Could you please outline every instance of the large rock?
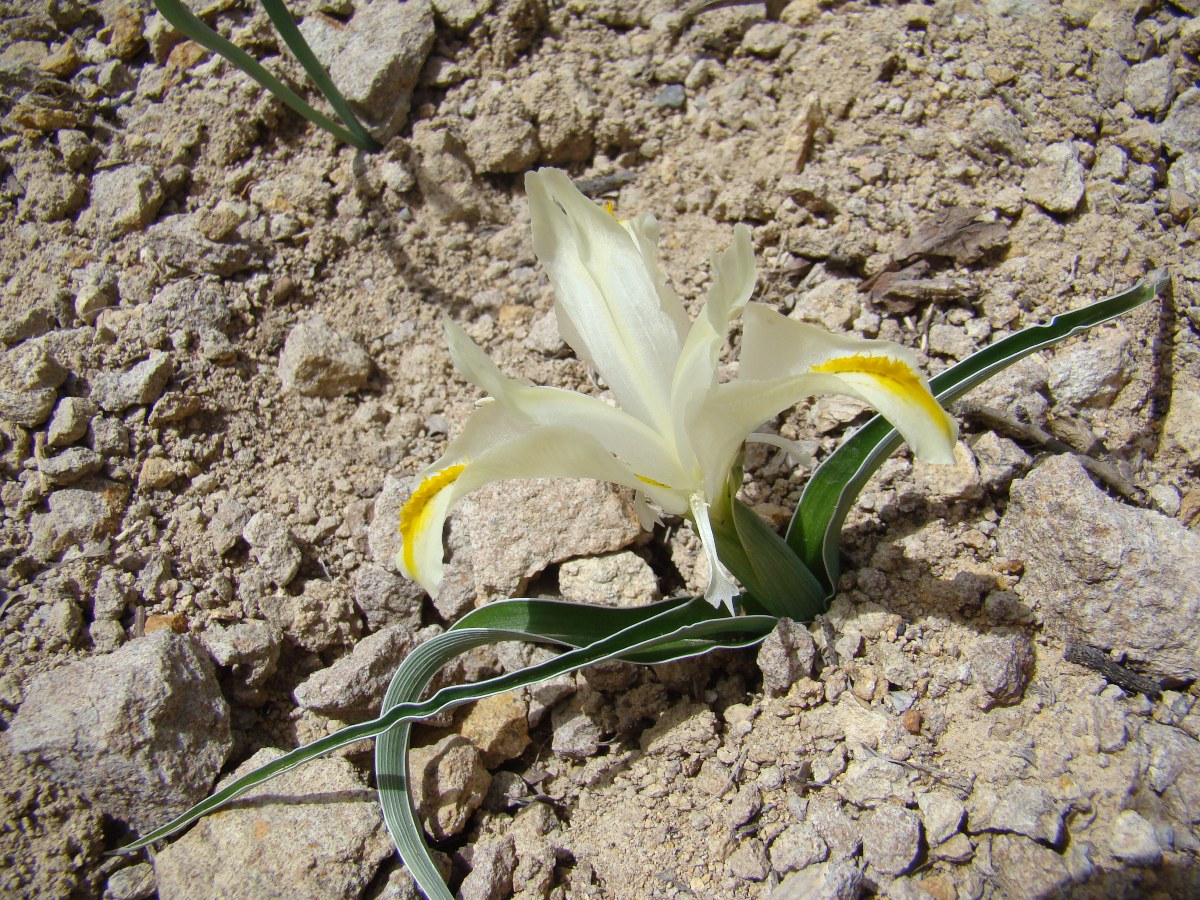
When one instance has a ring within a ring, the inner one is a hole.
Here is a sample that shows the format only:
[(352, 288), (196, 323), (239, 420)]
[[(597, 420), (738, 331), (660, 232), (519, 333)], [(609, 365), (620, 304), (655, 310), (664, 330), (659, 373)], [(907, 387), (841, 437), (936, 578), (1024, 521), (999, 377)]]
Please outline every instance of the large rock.
[(1157, 673), (1189, 681), (1200, 676), (1200, 538), (1176, 522), (1155, 512), (1127, 507), (1099, 491), (1073, 456), (1054, 456), (1012, 487), (1009, 505), (996, 536), (1003, 554), (1024, 562), (1025, 573), (1016, 593), (1041, 609), (1047, 622), (1076, 632), (1087, 644), (1126, 652), (1128, 659)]
[(990, 860), (998, 885), (998, 896), (1015, 897), (1042, 897), (1061, 896), (1062, 889), (1070, 883), (1071, 874), (1063, 855), (1034, 841), (1013, 834), (999, 834), (992, 838)]
[(1187, 456), (1189, 462), (1193, 464), (1200, 463), (1200, 390), (1194, 390), (1178, 384), (1172, 392), (1170, 406), (1163, 427), (1163, 434), (1169, 445), (1173, 444)]
[(230, 325), (232, 318), (228, 294), (221, 283), (196, 279), (185, 279), (168, 284), (157, 291), (152, 300), (142, 311), (143, 322), (147, 328), (163, 328), (170, 332), (180, 331), (193, 335), (200, 335), (208, 331), (224, 332)]
[(30, 552), (37, 560), (48, 561), (54, 559), (72, 547), (87, 547), (114, 533), (124, 510), (129, 490), (127, 485), (103, 480), (97, 480), (84, 486), (63, 489), (53, 492), (48, 499), (48, 512), (33, 514), (30, 524), (31, 537)]
[(481, 596), (492, 598), (516, 596), (526, 581), (554, 563), (574, 557), (589, 556), (620, 551), (640, 535), (640, 526), (631, 505), (609, 486), (599, 482), (538, 479), (508, 481), (482, 487), (463, 500), (460, 514), (466, 520), (472, 545), (476, 588)]
[(132, 406), (152, 404), (161, 395), (174, 371), (172, 359), (168, 353), (157, 351), (150, 354), (148, 358), (121, 372), (103, 372), (97, 376), (90, 396), (104, 411), (119, 413)]
[(40, 346), (26, 343), (0, 356), (0, 417), (27, 427), (37, 427), (49, 417), (57, 398), (57, 389), (68, 377), (68, 371)]
[(907, 871), (915, 862), (920, 848), (921, 822), (916, 814), (902, 807), (890, 804), (878, 807), (865, 815), (863, 825), (863, 858), (876, 870), (891, 875), (900, 875)]
[(769, 896), (769, 900), (856, 900), (861, 894), (863, 883), (863, 872), (850, 862), (831, 861), (809, 867), (787, 876)]
[(254, 557), (270, 580), (280, 587), (286, 587), (295, 577), (299, 570), (302, 559), (302, 553), (284, 522), (271, 513), (263, 511), (255, 514), (247, 521), (242, 531), (242, 537), (251, 548)]
[(817, 652), (813, 639), (805, 626), (783, 617), (763, 643), (757, 655), (757, 662), (764, 676), (764, 691), (771, 696), (779, 696), (787, 693), (795, 682), (812, 674)]
[(367, 564), (362, 566), (355, 572), (353, 582), (355, 604), (365, 617), (368, 629), (379, 630), (389, 626), (400, 625), (414, 631), (420, 627), (421, 614), (424, 591), (420, 586), (382, 567)]
[(414, 633), (402, 626), (392, 626), (369, 636), (357, 644), (352, 652), (327, 668), (316, 671), (295, 689), (294, 696), (299, 706), (347, 720), (366, 718), (377, 713), (384, 694), (397, 667), (415, 645)]
[(153, 169), (146, 165), (136, 164), (98, 171), (92, 182), (91, 205), (86, 216), (95, 228), (102, 231), (126, 232), (143, 228), (153, 220), (166, 197)]
[(445, 840), (462, 832), (474, 812), (482, 803), (491, 781), (491, 776), (483, 766), (479, 752), (468, 740), (452, 733), (435, 744), (413, 749), (410, 754), (411, 782), (414, 804), (428, 832), (437, 840)]
[(1095, 331), (1087, 342), (1064, 349), (1057, 353), (1048, 365), (1049, 387), (1056, 400), (1079, 406), (1108, 407), (1130, 378), (1132, 334), (1122, 326)]
[(104, 812), (142, 831), (167, 821), (206, 795), (232, 747), (228, 708), (220, 692), (209, 657), (193, 639), (165, 629), (130, 643), (113, 653), (66, 665), (32, 680), (9, 732), (14, 750), (45, 765), (59, 784)]
[(348, 394), (365, 386), (372, 372), (372, 362), (366, 352), (352, 340), (333, 330), (321, 316), (297, 326), (289, 333), (279, 360), (279, 375), (285, 390), (306, 396), (331, 397)]
[(258, 706), (265, 702), (266, 696), (263, 686), (275, 672), (280, 652), (280, 641), (268, 624), (260, 620), (249, 620), (224, 627), (214, 622), (205, 630), (200, 638), (216, 665), (229, 670), (227, 685), (234, 699), (246, 705)]
[(613, 606), (643, 606), (660, 598), (657, 577), (647, 562), (630, 550), (607, 556), (575, 559), (564, 562), (559, 569), (559, 588), (563, 597), (574, 602), (603, 604)]
[(1039, 785), (1022, 781), (1015, 781), (1002, 787), (978, 785), (968, 800), (968, 830), (973, 834), (992, 832), (1019, 834), (1048, 845), (1057, 845), (1062, 837), (1066, 808)]
[(513, 108), (498, 103), (490, 105), (496, 108), (482, 110), (466, 129), (465, 141), (467, 154), (473, 164), (476, 173), (510, 173), (524, 171), (536, 161), (540, 153), (540, 148), (535, 127), (519, 108)]
[(1084, 170), (1076, 148), (1069, 141), (1048, 145), (1040, 156), (1038, 162), (1026, 177), (1025, 186), (1030, 200), (1052, 213), (1067, 214), (1074, 212), (1084, 194)]
[(484, 180), (475, 176), (463, 144), (449, 129), (436, 126), (426, 120), (414, 124), (411, 144), (416, 153), (415, 175), (425, 202), (449, 221), (473, 222), (492, 217), (496, 209), (495, 195)]
[(1171, 153), (1200, 153), (1200, 88), (1192, 87), (1181, 93), (1172, 105), (1169, 113), (1162, 125), (1162, 141)]
[[(452, 513), (448, 543), (452, 552), (436, 604), (443, 615), (452, 620), (469, 608), (477, 595), (490, 599), (514, 597), (525, 582), (555, 562), (616, 552), (633, 542), (641, 530), (629, 503), (607, 485), (597, 482), (541, 479), (507, 481), (483, 487), (467, 496)], [(401, 546), (398, 528), (400, 510), (411, 494), (411, 481), (388, 476), (377, 496), (367, 541), (374, 561), (392, 571)], [(568, 584), (576, 586), (569, 573)], [(452, 609), (442, 603), (451, 600)]]
[[(247, 898), (306, 897), (360, 897), (384, 860), (393, 852), (375, 796), (351, 763), (339, 757), (315, 759), (255, 789), (230, 808), (204, 818), (190, 831), (153, 858), (161, 900), (231, 897)], [(282, 755), (278, 750), (264, 748), (233, 773), (238, 777)]]

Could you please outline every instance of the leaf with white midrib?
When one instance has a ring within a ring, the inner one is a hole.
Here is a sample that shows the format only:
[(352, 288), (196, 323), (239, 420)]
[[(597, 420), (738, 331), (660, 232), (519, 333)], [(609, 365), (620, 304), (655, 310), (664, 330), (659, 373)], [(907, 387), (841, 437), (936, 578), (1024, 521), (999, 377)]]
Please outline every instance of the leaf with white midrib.
[[(839, 573), (838, 552), (842, 525), (859, 492), (879, 466), (902, 443), (899, 435), (883, 417), (875, 416), (842, 443), (817, 469), (807, 483), (788, 530), (786, 541), (832, 594)], [(945, 406), (976, 386), (1026, 356), (1121, 315), (1151, 300), (1170, 283), (1166, 271), (1151, 272), (1134, 287), (1085, 307), (1052, 317), (1048, 322), (1035, 325), (997, 341), (930, 379), (931, 392)]]
[[(533, 684), (596, 662), (628, 657), (641, 662), (640, 656), (661, 647), (664, 655), (691, 656), (720, 646), (751, 643), (765, 636), (775, 620), (769, 617), (725, 617), (700, 600), (673, 600), (654, 605), (663, 610), (647, 620), (627, 625), (538, 665), (476, 683), (446, 687), (422, 702), (410, 701), (387, 707), (377, 719), (348, 727), (295, 750), (234, 781), (164, 825), (114, 853), (128, 853), (180, 831), (204, 815), (226, 805), (249, 790), (309, 760), (364, 739), (378, 737), (404, 723), (418, 721), (478, 699)], [(556, 619), (546, 635), (521, 630), (520, 623), (531, 618), (512, 605), (543, 604), (547, 601), (511, 600), (481, 608), (463, 619), (475, 622), (489, 618), (512, 623), (508, 628), (457, 627), (417, 647), (397, 670), (397, 678), (433, 667), (415, 697), (447, 660), (477, 646), (508, 640), (534, 640), (570, 646), (571, 628), (565, 618)], [(596, 608), (562, 602), (588, 639), (603, 630), (588, 613)], [(599, 616), (621, 625), (637, 610), (622, 610), (627, 615)], [(744, 641), (722, 636), (749, 635)], [(479, 615), (491, 609), (492, 616)]]

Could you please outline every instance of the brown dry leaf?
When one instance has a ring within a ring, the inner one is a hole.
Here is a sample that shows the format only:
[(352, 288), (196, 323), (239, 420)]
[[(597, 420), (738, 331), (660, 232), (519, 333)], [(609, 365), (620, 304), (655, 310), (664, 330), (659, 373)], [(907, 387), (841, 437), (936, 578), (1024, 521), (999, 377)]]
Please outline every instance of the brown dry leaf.
[(976, 222), (982, 211), (976, 207), (954, 207), (939, 212), (922, 224), (907, 238), (897, 246), (893, 257), (899, 264), (920, 257), (935, 257), (948, 258), (960, 265), (970, 265), (1008, 244), (1008, 226), (1002, 222)]

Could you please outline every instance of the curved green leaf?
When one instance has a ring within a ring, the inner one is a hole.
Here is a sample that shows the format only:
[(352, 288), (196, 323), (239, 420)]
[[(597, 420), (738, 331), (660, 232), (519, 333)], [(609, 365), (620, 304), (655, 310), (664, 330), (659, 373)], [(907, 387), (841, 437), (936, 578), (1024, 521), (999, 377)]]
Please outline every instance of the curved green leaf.
[(720, 559), (748, 591), (741, 601), (744, 608), (753, 600), (770, 614), (800, 622), (810, 621), (824, 610), (826, 594), (825, 588), (783, 539), (760, 517), (736, 497), (732, 497), (730, 506), (732, 513), (725, 522), (712, 522)]
[[(524, 641), (579, 644), (589, 640), (589, 645), (524, 670), (527, 685), (578, 669), (602, 658), (661, 663), (694, 656), (717, 649), (753, 645), (767, 636), (777, 620), (771, 616), (727, 617), (701, 600), (671, 600), (636, 609), (615, 609), (552, 601), (513, 600), (489, 605), (468, 614), (460, 624), (414, 651), (396, 672), (383, 703), (384, 714), (420, 696), (441, 666), (466, 649), (445, 639), (459, 633), (481, 635), (480, 643), (509, 639), (520, 633)], [(376, 769), (380, 801), (386, 822), (400, 856), (429, 900), (453, 900), (432, 860), (411, 801), (407, 758), (412, 726), (403, 724), (379, 736), (376, 745)], [(596, 637), (606, 630), (640, 615), (644, 618), (606, 637)], [(504, 623), (504, 630), (478, 627), (484, 622)], [(517, 631), (522, 620), (530, 630)], [(480, 690), (479, 698), (497, 691)], [(597, 658), (601, 647), (607, 655)]]
[[(760, 641), (770, 629), (763, 617), (728, 618), (701, 601), (677, 600), (657, 604), (654, 608), (661, 611), (646, 621), (627, 625), (596, 642), (567, 652), (543, 664), (473, 684), (446, 687), (422, 702), (407, 702), (389, 707), (375, 720), (347, 727), (293, 751), (234, 781), (169, 822), (114, 853), (128, 853), (182, 830), (204, 815), (222, 807), (250, 789), (309, 760), (363, 739), (376, 737), (401, 724), (427, 718), (441, 712), (490, 695), (534, 684), (557, 674), (597, 662), (662, 649), (666, 653), (696, 652), (690, 649), (696, 641), (719, 642), (723, 636), (749, 634)], [(415, 649), (400, 667), (423, 671), (437, 658), (434, 674), (446, 660), (477, 646), (498, 641), (530, 639), (528, 632), (515, 629), (474, 627), (448, 631)], [(569, 645), (560, 633), (544, 638), (548, 642)], [(540, 601), (505, 601), (510, 604)]]
[[(899, 435), (883, 417), (875, 416), (846, 440), (809, 478), (785, 539), (832, 596), (839, 573), (840, 532), (849, 510), (869, 478), (902, 441)], [(945, 406), (979, 384), (1028, 355), (1123, 314), (1151, 300), (1169, 283), (1169, 275), (1163, 270), (1151, 272), (1133, 288), (1080, 309), (1053, 317), (1049, 322), (1032, 326), (998, 341), (930, 379), (931, 391)]]

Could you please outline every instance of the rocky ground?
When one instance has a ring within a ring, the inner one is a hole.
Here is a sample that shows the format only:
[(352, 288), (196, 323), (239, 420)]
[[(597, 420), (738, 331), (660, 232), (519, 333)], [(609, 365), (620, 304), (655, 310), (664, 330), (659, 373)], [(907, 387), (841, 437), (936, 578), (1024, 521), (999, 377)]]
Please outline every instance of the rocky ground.
[[(643, 534), (623, 496), (602, 485), (533, 482), (479, 491), (451, 519), (449, 586), (434, 603), (394, 572), (396, 512), (409, 481), (463, 424), (478, 394), (451, 371), (438, 321), (452, 316), (513, 375), (599, 394), (603, 389), (557, 338), (549, 286), (532, 253), (521, 172), (543, 164), (563, 167), (623, 213), (660, 216), (664, 269), (694, 314), (735, 222), (751, 224), (760, 270), (758, 298), (827, 328), (911, 344), (935, 372), (1006, 333), (1131, 285), (1152, 268), (1169, 268), (1173, 287), (1159, 302), (1026, 362), (971, 396), (955, 468), (915, 465), (903, 450), (874, 478), (846, 527), (847, 570), (827, 621), (781, 628), (761, 650), (646, 670), (615, 664), (477, 705), (419, 735), (420, 809), (463, 897), (887, 897), (1180, 896), (1200, 892), (1200, 616), (1200, 352), (1200, 231), (1200, 5), (1193, 0), (939, 0), (935, 3), (810, 0), (675, 10), (670, 0), (299, 0), (292, 5), (318, 54), (388, 143), (374, 156), (343, 147), (174, 31), (142, 0), (6, 0), (0, 54), (1, 431), (0, 889), (13, 896), (412, 897), (413, 887), (394, 857), (373, 797), (369, 747), (306, 766), (266, 786), (258, 800), (213, 816), (147, 860), (102, 855), (206, 794), (219, 777), (371, 714), (400, 658), (479, 601), (521, 594), (636, 604), (698, 587), (698, 543), (678, 521)], [(306, 83), (254, 2), (188, 0), (205, 19), (293, 84)], [(774, 450), (750, 452), (744, 498), (782, 524), (807, 477)], [(771, 425), (826, 456), (862, 409), (831, 397), (806, 403)], [(464, 659), (452, 677), (477, 678), (528, 662), (529, 649), (504, 645)]]

